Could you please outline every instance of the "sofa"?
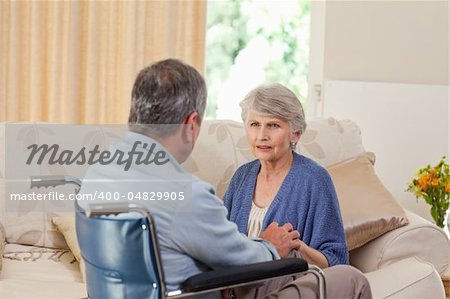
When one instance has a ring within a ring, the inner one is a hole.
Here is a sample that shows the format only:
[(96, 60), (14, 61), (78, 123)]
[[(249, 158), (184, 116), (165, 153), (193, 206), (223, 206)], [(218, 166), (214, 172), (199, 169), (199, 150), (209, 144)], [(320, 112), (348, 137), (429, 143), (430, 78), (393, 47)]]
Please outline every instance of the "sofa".
[[(396, 201), (378, 178), (374, 170), (375, 154), (366, 151), (363, 146), (359, 127), (353, 121), (328, 118), (316, 118), (308, 121), (308, 127), (297, 147), (297, 151), (314, 160), (328, 169), (336, 187), (350, 252), (350, 263), (364, 273), (370, 282), (374, 298), (446, 298), (440, 275), (447, 269), (450, 259), (450, 245), (446, 234), (436, 226), (415, 214), (400, 207)], [(10, 168), (20, 168), (22, 153), (30, 143), (55, 143), (55, 136), (64, 136), (57, 141), (63, 148), (91, 147), (95, 144), (105, 148), (119, 136), (108, 128), (96, 126), (77, 127), (30, 123), (21, 125), (3, 122), (0, 127), (0, 219), (0, 247), (2, 266), (0, 272), (0, 298), (79, 298), (86, 297), (82, 263), (76, 241), (73, 214), (73, 201), (36, 203), (29, 201), (18, 202), (11, 208), (10, 185), (24, 193), (38, 192), (42, 193), (51, 192), (42, 188), (38, 190), (29, 189), (29, 176), (56, 174), (73, 175), (82, 179), (88, 165), (28, 165), (25, 171), (10, 174)], [(225, 120), (206, 120), (202, 125), (201, 133), (191, 157), (184, 165), (186, 169), (215, 187), (218, 196), (222, 197), (235, 170), (242, 164), (253, 159), (241, 123)], [(68, 196), (74, 193), (74, 186), (56, 186), (51, 189)]]

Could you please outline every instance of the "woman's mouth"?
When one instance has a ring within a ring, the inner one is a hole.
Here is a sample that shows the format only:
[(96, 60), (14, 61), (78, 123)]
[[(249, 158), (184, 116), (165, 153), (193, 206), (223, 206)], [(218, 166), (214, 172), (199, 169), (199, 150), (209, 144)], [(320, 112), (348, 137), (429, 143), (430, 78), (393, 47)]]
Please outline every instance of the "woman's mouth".
[(255, 147), (259, 150), (268, 151), (266, 150), (271, 150), (272, 148), (271, 146), (263, 145), (258, 145)]

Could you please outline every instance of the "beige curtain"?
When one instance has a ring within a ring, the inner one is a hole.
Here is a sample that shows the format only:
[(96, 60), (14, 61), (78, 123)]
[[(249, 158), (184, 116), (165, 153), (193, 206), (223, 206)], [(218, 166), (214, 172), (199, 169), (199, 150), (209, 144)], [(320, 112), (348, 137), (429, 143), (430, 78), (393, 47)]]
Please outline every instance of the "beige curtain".
[(206, 16), (206, 3), (202, 1), (16, 1), (0, 1), (0, 121), (45, 121), (61, 123), (115, 123), (119, 124), (126, 123), (132, 85), (139, 70), (152, 62), (165, 58), (179, 58), (192, 65), (202, 72), (204, 68), (204, 55)]

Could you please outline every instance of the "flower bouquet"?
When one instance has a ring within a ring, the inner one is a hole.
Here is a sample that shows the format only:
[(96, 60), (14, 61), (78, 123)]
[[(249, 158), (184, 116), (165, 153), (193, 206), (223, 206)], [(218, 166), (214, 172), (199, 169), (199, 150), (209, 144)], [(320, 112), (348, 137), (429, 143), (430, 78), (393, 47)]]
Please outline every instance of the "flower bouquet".
[(407, 191), (412, 192), (418, 198), (420, 197), (424, 199), (427, 204), (431, 205), (431, 210), (430, 208), (431, 215), (437, 226), (444, 228), (444, 220), (449, 207), (450, 197), (450, 175), (449, 166), (444, 156), (437, 165), (433, 167), (429, 165), (423, 168), (419, 169), (412, 181), (408, 183)]

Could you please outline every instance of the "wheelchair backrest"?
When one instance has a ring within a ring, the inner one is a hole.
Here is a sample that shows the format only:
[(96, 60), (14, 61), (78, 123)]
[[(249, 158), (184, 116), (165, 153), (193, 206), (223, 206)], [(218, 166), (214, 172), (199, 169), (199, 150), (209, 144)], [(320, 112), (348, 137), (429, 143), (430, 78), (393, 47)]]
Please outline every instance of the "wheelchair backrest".
[(84, 211), (77, 209), (76, 218), (77, 235), (82, 257), (85, 262), (87, 290), (91, 299), (109, 299), (140, 298), (159, 299), (163, 298), (165, 293), (164, 276), (161, 267), (159, 251), (153, 220), (150, 214), (146, 215), (142, 214), (138, 217), (127, 217), (126, 213), (119, 216), (102, 216), (88, 217)]

